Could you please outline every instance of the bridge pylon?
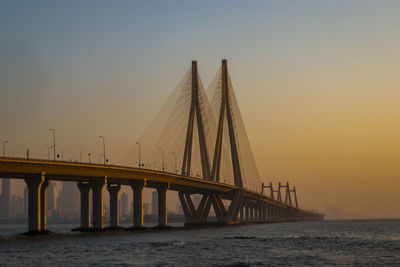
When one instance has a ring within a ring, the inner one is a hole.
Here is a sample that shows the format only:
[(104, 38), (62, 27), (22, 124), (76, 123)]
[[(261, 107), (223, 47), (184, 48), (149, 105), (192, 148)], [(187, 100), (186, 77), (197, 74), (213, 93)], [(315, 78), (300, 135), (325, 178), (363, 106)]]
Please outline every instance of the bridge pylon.
[(200, 153), (201, 163), (203, 178), (210, 179), (210, 166), (204, 130), (203, 115), (199, 101), (199, 85), (198, 80), (197, 61), (192, 61), (192, 75), (191, 104), (189, 114), (185, 145), (182, 164), (181, 175), (184, 176), (190, 176), (191, 161), (192, 153), (193, 134), (194, 130), (194, 121), (196, 117), (197, 124)]
[(227, 123), (229, 136), (229, 140), (234, 179), (234, 185), (242, 187), (243, 185), (241, 170), (239, 159), (236, 136), (235, 133), (235, 128), (233, 124), (233, 119), (231, 103), (230, 94), (230, 90), (229, 86), (228, 77), (227, 60), (223, 58), (222, 63), (222, 70), (221, 74), (222, 86), (221, 98), (217, 134), (215, 146), (213, 163), (212, 172), (212, 177), (216, 182), (220, 182), (220, 174), (222, 151), (224, 121), (226, 117)]

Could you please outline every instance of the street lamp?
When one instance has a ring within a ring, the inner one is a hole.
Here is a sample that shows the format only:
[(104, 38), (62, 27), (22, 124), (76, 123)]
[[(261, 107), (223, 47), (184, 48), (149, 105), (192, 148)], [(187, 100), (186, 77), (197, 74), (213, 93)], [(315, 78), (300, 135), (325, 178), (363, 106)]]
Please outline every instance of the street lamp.
[(56, 138), (55, 140), (56, 136), (55, 138), (56, 135), (55, 130), (50, 128), (49, 131), (53, 132), (53, 142), (54, 156), (54, 160), (56, 160), (56, 140), (55, 142)]
[(9, 142), (7, 140), (5, 141), (3, 141), (3, 157), (5, 157), (5, 145)]
[(99, 136), (99, 138), (101, 138), (103, 142), (103, 153), (104, 165), (106, 165), (106, 158), (105, 143), (105, 138), (103, 136)]
[(81, 150), (83, 151), (80, 151), (80, 162), (82, 162), (82, 153), (85, 151)]
[(135, 143), (138, 145), (139, 149), (139, 169), (141, 166), (141, 144), (138, 142)]
[(159, 148), (160, 151), (161, 149), (162, 155), (162, 170), (164, 171), (165, 170), (164, 157), (164, 149), (163, 148)]
[(91, 155), (91, 153), (88, 153), (88, 162), (91, 163), (90, 157)]
[(53, 146), (47, 145), (45, 146), (47, 146), (48, 156), (48, 160), (50, 160), (50, 151)]

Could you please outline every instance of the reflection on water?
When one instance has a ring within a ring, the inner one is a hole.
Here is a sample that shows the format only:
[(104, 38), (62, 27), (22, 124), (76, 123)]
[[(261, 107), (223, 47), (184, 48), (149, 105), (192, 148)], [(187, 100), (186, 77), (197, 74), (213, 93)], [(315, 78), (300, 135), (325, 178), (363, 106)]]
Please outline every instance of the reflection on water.
[(0, 226), (0, 265), (57, 265), (61, 266), (88, 265), (108, 266), (113, 265), (139, 265), (204, 266), (215, 265), (219, 266), (240, 265), (344, 265), (348, 264), (375, 265), (400, 264), (400, 220), (361, 220), (359, 221), (331, 221), (270, 224), (194, 229), (177, 229), (158, 231), (103, 233), (71, 233), (70, 229), (77, 225), (49, 225), (49, 229), (58, 233), (46, 236), (32, 237), (17, 235), (27, 230), (25, 224), (11, 227)]

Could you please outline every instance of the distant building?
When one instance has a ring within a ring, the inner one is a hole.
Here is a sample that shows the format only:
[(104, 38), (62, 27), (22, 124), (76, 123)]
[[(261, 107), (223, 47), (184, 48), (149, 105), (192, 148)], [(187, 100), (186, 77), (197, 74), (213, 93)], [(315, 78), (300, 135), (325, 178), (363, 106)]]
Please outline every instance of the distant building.
[(120, 212), (120, 216), (127, 216), (129, 213), (128, 195), (128, 194), (124, 192), (120, 195), (120, 206), (119, 204)]
[(47, 213), (46, 215), (47, 217), (54, 216), (55, 208), (55, 186), (54, 182), (50, 182), (48, 187), (47, 190), (47, 204), (46, 202)]
[(62, 182), (62, 187), (59, 194), (57, 201), (57, 212), (60, 218), (70, 220), (74, 219), (79, 217), (80, 205), (80, 197), (78, 188), (76, 183), (72, 182)]
[(146, 215), (150, 215), (151, 213), (151, 208), (149, 203), (144, 203), (143, 206), (143, 214)]
[(151, 214), (153, 215), (157, 215), (158, 213), (158, 194), (157, 190), (156, 190), (152, 192), (151, 209)]
[(16, 217), (19, 218), (23, 217), (24, 209), (24, 200), (21, 196), (15, 195), (13, 195), (9, 204), (9, 217), (16, 218)]

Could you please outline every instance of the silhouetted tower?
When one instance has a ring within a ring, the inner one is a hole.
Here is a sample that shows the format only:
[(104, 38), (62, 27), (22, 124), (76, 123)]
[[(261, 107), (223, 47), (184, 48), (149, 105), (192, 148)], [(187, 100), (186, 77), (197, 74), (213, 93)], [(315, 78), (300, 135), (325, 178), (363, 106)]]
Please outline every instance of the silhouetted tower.
[(264, 188), (269, 189), (271, 190), (269, 190), (270, 192), (270, 198), (274, 199), (274, 193), (275, 191), (273, 189), (272, 182), (270, 182), (269, 185), (264, 185), (266, 184), (262, 183), (262, 189), (261, 194), (264, 194)]
[(214, 153), (214, 158), (213, 162), (212, 175), (213, 180), (219, 182), (222, 150), (224, 121), (226, 116), (227, 121), (229, 136), (231, 155), (233, 170), (234, 178), (234, 182), (236, 186), (243, 186), (243, 184), (238, 154), (236, 138), (235, 137), (235, 130), (233, 125), (232, 112), (230, 97), (230, 93), (228, 79), (227, 60), (223, 58), (222, 63), (222, 73), (221, 71), (222, 79), (222, 85), (221, 102), (218, 125), (218, 129)]
[(202, 171), (203, 178), (210, 179), (210, 166), (203, 124), (203, 120), (202, 113), (199, 102), (199, 86), (198, 81), (197, 62), (192, 60), (192, 80), (191, 101), (191, 105), (189, 114), (188, 123), (185, 146), (183, 158), (181, 174), (184, 176), (190, 176), (191, 163), (192, 151), (193, 133), (194, 129), (194, 121), (196, 117), (197, 125), (199, 142)]
[(288, 184), (288, 181), (284, 187), (286, 187), (285, 202), (285, 204), (290, 205), (288, 206), (292, 206), (292, 201), (290, 191), (289, 182)]
[(278, 192), (277, 199), (278, 201), (282, 202), (281, 190), (282, 186), (280, 182), (278, 183), (278, 187), (277, 194)]
[(293, 192), (295, 201), (295, 207), (298, 208), (298, 203), (296, 189), (294, 186), (291, 192)]

